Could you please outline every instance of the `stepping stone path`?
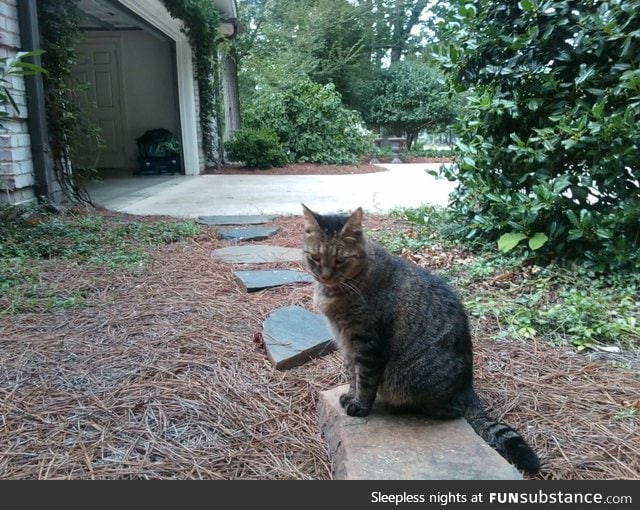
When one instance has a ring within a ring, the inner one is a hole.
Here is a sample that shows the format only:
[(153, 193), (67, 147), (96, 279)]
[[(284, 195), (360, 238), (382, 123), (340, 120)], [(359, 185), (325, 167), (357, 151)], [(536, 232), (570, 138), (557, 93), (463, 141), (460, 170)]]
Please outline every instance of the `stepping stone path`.
[(255, 264), (290, 261), (302, 261), (302, 251), (301, 249), (267, 245), (239, 245), (237, 246), (231, 246), (219, 249), (213, 251), (212, 256), (225, 262), (241, 264)]
[(198, 217), (197, 222), (202, 224), (214, 226), (223, 225), (254, 225), (267, 223), (273, 220), (274, 216), (256, 215), (250, 215), (246, 216), (202, 216)]
[(301, 271), (283, 269), (281, 270), (265, 270), (243, 271), (234, 271), (234, 275), (236, 279), (244, 288), (248, 292), (254, 292), (266, 289), (294, 283), (312, 283), (313, 277), (308, 273)]
[[(345, 392), (348, 385), (319, 393), (318, 405), (319, 422), (324, 438), (328, 443), (334, 479), (401, 480), (467, 479), (476, 480), (522, 480), (520, 473), (477, 435), (464, 419), (445, 421), (431, 420), (423, 416), (388, 414), (382, 405), (376, 403), (370, 415), (365, 418), (348, 417), (339, 403), (339, 395)], [(276, 370), (290, 369), (335, 350), (332, 335), (323, 316), (295, 306), (274, 309), (263, 323), (262, 340), (268, 357)], [(215, 250), (212, 257), (234, 264), (254, 264), (302, 260), (302, 250), (268, 245), (238, 245)], [(238, 283), (248, 292), (314, 280), (309, 273), (285, 269), (275, 270), (233, 271)], [(267, 237), (276, 232), (272, 229), (250, 232), (242, 226), (266, 223), (274, 218), (263, 216), (226, 216), (222, 217), (200, 217), (199, 222), (209, 225), (236, 225), (240, 227), (221, 231), (223, 238), (238, 242)]]
[(335, 350), (332, 336), (322, 315), (310, 312), (299, 306), (291, 306), (275, 309), (263, 323), (263, 341), (269, 358), (277, 370), (284, 370), (296, 367), (310, 360), (332, 352)]
[[(276, 369), (283, 370), (300, 365), (314, 358), (335, 351), (324, 317), (299, 307), (285, 307), (274, 311), (263, 323), (263, 341), (268, 357)], [(233, 264), (257, 264), (292, 261), (299, 263), (302, 259), (302, 249), (257, 244), (229, 246), (212, 251), (211, 257)], [(276, 232), (278, 228), (271, 226), (260, 227), (250, 226), (270, 221), (274, 218), (267, 216), (213, 216), (199, 218), (200, 222), (209, 225), (229, 225), (234, 228), (221, 229), (217, 231), (221, 238), (238, 242), (268, 238)], [(313, 277), (307, 272), (288, 269), (272, 269), (270, 270), (238, 270), (233, 272), (237, 282), (247, 293), (293, 284), (313, 282)]]
[(247, 241), (253, 241), (264, 240), (275, 234), (279, 230), (275, 227), (241, 227), (239, 228), (230, 228), (217, 230), (219, 237), (224, 240)]

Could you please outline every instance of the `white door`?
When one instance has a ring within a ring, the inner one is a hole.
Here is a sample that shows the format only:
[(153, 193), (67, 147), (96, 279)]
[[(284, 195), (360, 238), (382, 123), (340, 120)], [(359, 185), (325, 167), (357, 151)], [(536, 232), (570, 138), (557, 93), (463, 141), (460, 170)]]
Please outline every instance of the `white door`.
[[(79, 99), (83, 110), (93, 117), (94, 125), (99, 128), (103, 146), (99, 153), (96, 165), (100, 168), (125, 168), (123, 135), (124, 131), (124, 117), (122, 109), (121, 92), (121, 82), (119, 58), (119, 44), (118, 40), (98, 41), (93, 40), (82, 44), (78, 46), (78, 61), (72, 76), (81, 83), (87, 83), (86, 93), (80, 95)], [(81, 159), (85, 161), (96, 160), (95, 155), (87, 155)]]

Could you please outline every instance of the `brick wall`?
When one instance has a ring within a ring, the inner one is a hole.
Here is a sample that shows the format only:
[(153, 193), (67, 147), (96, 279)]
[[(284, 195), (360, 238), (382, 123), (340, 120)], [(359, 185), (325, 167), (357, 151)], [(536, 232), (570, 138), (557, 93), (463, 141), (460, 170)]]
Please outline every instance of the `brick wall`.
[[(29, 130), (27, 120), (28, 113), (26, 103), (24, 78), (17, 76), (9, 76), (5, 84), (9, 90), (18, 107), (18, 113), (9, 105), (2, 107), (9, 113), (9, 117), (2, 120), (2, 127), (0, 127), (0, 202), (7, 202), (15, 204), (27, 202), (34, 199), (33, 185), (34, 179)], [(0, 0), (0, 57), (14, 58), (20, 47), (20, 39), (17, 10), (17, 0)]]

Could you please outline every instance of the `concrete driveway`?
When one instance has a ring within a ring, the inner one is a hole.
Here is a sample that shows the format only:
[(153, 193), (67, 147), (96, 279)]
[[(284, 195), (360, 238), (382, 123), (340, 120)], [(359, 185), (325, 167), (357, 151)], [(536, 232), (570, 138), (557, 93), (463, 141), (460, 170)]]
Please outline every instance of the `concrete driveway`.
[(415, 207), (425, 204), (445, 206), (455, 184), (444, 179), (437, 179), (426, 173), (426, 169), (438, 169), (441, 163), (419, 164), (381, 164), (387, 171), (368, 174), (340, 175), (259, 175), (143, 176), (128, 176), (91, 184), (88, 190), (96, 203), (110, 210), (140, 215), (168, 215), (181, 218), (192, 218), (215, 215), (251, 215), (258, 214), (281, 215), (301, 215), (301, 202), (320, 213), (350, 211), (360, 206), (368, 213), (387, 213), (396, 207)]

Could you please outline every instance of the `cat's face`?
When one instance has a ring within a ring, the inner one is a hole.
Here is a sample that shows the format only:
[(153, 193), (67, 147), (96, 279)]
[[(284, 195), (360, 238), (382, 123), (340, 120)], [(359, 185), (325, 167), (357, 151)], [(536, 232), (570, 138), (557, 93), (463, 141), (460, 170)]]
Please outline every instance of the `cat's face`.
[(344, 216), (338, 215), (321, 215), (310, 210), (303, 204), (304, 222), (304, 232), (303, 247), (305, 264), (317, 281), (324, 285), (331, 287), (338, 286), (362, 272), (366, 253), (362, 227), (362, 209), (358, 208), (353, 214)]

